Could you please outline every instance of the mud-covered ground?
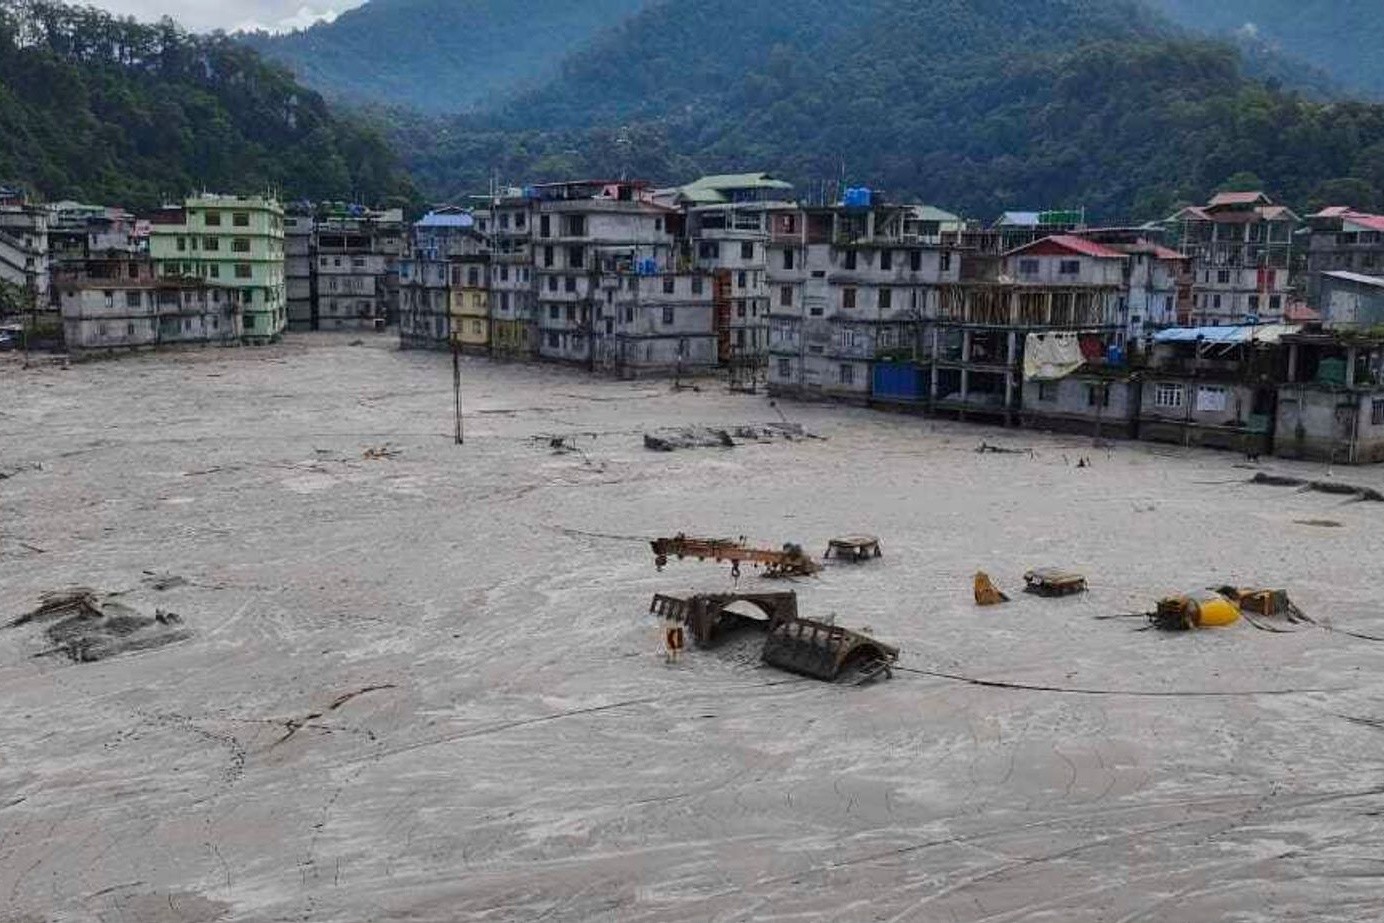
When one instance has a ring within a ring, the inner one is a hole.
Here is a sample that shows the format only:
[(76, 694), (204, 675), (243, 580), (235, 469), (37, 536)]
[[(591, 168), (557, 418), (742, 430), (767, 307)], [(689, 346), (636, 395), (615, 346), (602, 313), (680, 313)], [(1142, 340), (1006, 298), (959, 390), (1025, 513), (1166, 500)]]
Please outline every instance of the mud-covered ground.
[[(782, 422), (766, 398), (605, 381), (544, 367), (465, 362), (466, 446), (451, 444), (451, 358), (325, 335), (258, 350), (210, 350), (30, 371), (0, 360), (0, 612), (6, 625), (56, 588), (89, 586), (146, 620), (160, 610), (180, 615), (180, 640), (84, 663), (56, 655), (38, 622), (0, 629), (0, 918), (23, 921), (709, 921), (1376, 921), (1384, 902), (1384, 644), (1357, 635), (1384, 637), (1384, 505), (1243, 483), (1252, 474), (1229, 455), (991, 429), (833, 407), (784, 404), (787, 418), (826, 438), (658, 453), (642, 447), (646, 431)], [(656, 573), (645, 539), (681, 531), (802, 544), (819, 554), (834, 533), (877, 533), (886, 557), (796, 583), (803, 612), (869, 630), (903, 648), (901, 673), (872, 687), (832, 687), (760, 667), (752, 640), (665, 666), (648, 604), (652, 593), (727, 590), (728, 569), (686, 560)], [(1318, 623), (1163, 635), (1106, 615), (1142, 611), (1160, 594), (1224, 583), (1283, 585)], [(1086, 597), (1047, 601), (1017, 594), (1027, 567), (1077, 567), (1092, 578)], [(998, 610), (973, 606), (970, 577), (984, 568), (1016, 599)], [(1337, 469), (1330, 477), (1384, 487), (1384, 471)], [(1035, 456), (976, 454), (979, 442), (1035, 449)], [(1265, 461), (1268, 471), (1324, 477), (1322, 467)], [(577, 452), (554, 453), (551, 436), (572, 436)], [(961, 677), (1042, 688), (979, 686)]]

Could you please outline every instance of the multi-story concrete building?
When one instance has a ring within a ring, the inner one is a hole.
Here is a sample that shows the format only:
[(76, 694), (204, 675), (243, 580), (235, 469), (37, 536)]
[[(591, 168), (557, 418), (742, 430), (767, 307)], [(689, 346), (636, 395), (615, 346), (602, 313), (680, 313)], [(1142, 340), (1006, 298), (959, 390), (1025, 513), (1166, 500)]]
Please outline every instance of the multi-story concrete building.
[(452, 340), (462, 350), (469, 353), (490, 353), (492, 346), (492, 326), (489, 281), (489, 267), (490, 257), (479, 245), (475, 254), (454, 254), (449, 262), (450, 284), (450, 324)]
[(1282, 322), (1292, 298), (1292, 278), (1295, 233), (1301, 221), (1296, 214), (1261, 192), (1229, 192), (1216, 195), (1207, 206), (1187, 207), (1165, 221), (1180, 253), (1190, 258), (1194, 283), (1191, 323), (1205, 325)]
[(72, 201), (64, 201), (48, 205), (49, 217), (48, 243), (51, 269), (55, 272), (65, 268), (79, 268), (91, 259), (108, 256), (121, 256), (141, 252), (147, 245), (147, 239), (140, 239), (137, 234), (135, 216), (120, 208), (84, 204)]
[(282, 207), (272, 198), (204, 194), (188, 198), (182, 206), (163, 209), (153, 217), (150, 252), (162, 277), (194, 277), (204, 279), (211, 285), (239, 290), (243, 316), (243, 335), (246, 340), (264, 342), (278, 337), (286, 327), (284, 240), (284, 215)]
[[(599, 325), (603, 336), (616, 337), (613, 312), (616, 290), (640, 285), (639, 278), (677, 273), (673, 233), (677, 210), (655, 204), (646, 183), (621, 181), (587, 181), (528, 187), (525, 192), (536, 202), (531, 220), (536, 223), (533, 240), (537, 351), (542, 358), (603, 368), (616, 373), (633, 370), (619, 365), (619, 350), (596, 350), (592, 343)], [(674, 304), (672, 328), (684, 329)], [(611, 334), (604, 334), (609, 319)]]
[(533, 268), (533, 237), (536, 200), (519, 189), (508, 189), (494, 196), (486, 210), (491, 244), (490, 281), (491, 350), (493, 356), (505, 358), (528, 358), (536, 355), (538, 343)]
[(769, 211), (770, 235), (767, 273), (770, 298), (769, 385), (774, 390), (864, 400), (870, 398), (875, 364), (899, 356), (916, 358), (926, 321), (940, 316), (943, 288), (959, 282), (960, 261), (935, 226), (934, 214), (910, 205), (863, 204), (816, 207), (777, 208)]
[(399, 261), (400, 281), (400, 309), (399, 322), (400, 346), (404, 349), (449, 349), (451, 344), (452, 326), (450, 307), (450, 263), (446, 260), (411, 257)]
[(316, 329), (315, 264), (315, 220), (311, 203), (301, 203), (292, 207), (284, 217), (285, 290), (288, 329), (299, 331)]
[(54, 286), (62, 316), (65, 341), (70, 352), (81, 354), (153, 347), (172, 344), (235, 344), (241, 337), (240, 289), (220, 287), (201, 277), (160, 274), (146, 255), (93, 257), (80, 265), (66, 265), (55, 274)]
[(8, 305), (12, 310), (43, 311), (49, 307), (49, 213), (44, 207), (30, 202), (26, 194), (16, 189), (0, 187), (0, 281), (10, 288), (0, 303), (0, 312)]
[(1384, 216), (1359, 212), (1346, 207), (1330, 207), (1308, 217), (1309, 238), (1307, 249), (1307, 297), (1315, 306), (1322, 296), (1321, 275), (1328, 272), (1349, 272), (1367, 276), (1384, 276)]

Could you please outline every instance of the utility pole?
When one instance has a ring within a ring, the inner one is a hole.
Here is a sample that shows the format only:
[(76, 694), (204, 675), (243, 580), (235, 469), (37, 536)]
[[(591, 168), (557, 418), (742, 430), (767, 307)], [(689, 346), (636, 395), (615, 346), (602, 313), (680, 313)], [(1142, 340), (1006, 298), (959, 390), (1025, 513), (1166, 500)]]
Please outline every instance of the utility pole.
[(455, 417), (455, 444), (460, 445), (464, 444), (463, 431), (463, 420), (461, 386), (461, 369), (459, 344), (454, 340), (452, 344), (453, 364), (454, 407)]

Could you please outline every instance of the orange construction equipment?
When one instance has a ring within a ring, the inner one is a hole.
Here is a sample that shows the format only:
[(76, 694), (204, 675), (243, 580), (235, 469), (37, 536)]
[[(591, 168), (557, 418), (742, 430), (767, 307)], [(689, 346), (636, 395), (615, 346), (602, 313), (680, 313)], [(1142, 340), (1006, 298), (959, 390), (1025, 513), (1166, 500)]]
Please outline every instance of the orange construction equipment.
[(1156, 611), (1150, 615), (1151, 623), (1162, 630), (1183, 631), (1201, 628), (1224, 627), (1233, 624), (1241, 618), (1241, 612), (1238, 605), (1216, 592), (1206, 591), (1164, 598), (1158, 602)]
[(975, 601), (978, 606), (991, 606), (1009, 602), (1009, 597), (999, 590), (993, 583), (988, 575), (983, 572), (977, 572), (974, 579), (974, 593)]
[(710, 539), (692, 538), (680, 533), (672, 538), (662, 538), (651, 542), (657, 568), (661, 571), (671, 558), (695, 557), (699, 561), (709, 559), (718, 562), (729, 561), (732, 565), (732, 576), (739, 578), (741, 562), (764, 567), (764, 576), (772, 578), (782, 577), (807, 576), (817, 573), (819, 566), (797, 545), (786, 543), (780, 551), (751, 548), (742, 540)]

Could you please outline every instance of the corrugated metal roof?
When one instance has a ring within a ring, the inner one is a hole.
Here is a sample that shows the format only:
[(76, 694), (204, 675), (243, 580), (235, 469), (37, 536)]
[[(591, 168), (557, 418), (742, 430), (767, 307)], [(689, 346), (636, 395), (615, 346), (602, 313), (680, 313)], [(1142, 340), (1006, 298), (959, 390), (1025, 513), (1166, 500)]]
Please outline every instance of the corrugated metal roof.
[(1340, 280), (1373, 287), (1384, 288), (1384, 277), (1367, 275), (1348, 271), (1330, 271), (1322, 273), (1324, 276)]
[(777, 179), (765, 172), (712, 175), (702, 177), (683, 187), (684, 190), (692, 188), (708, 188), (716, 190), (743, 189), (753, 188), (758, 189), (789, 190), (793, 188), (791, 183)]
[(469, 228), (474, 226), (474, 217), (468, 213), (446, 213), (430, 212), (416, 222), (414, 226), (423, 228), (434, 227)]
[(1269, 324), (1263, 325), (1212, 326), (1181, 328), (1172, 328), (1158, 332), (1154, 338), (1156, 343), (1200, 342), (1213, 345), (1234, 345), (1252, 341), (1266, 343), (1276, 342), (1283, 336), (1295, 333), (1302, 329), (1297, 325)]
[(1043, 245), (1055, 245), (1074, 253), (1101, 259), (1127, 259), (1125, 254), (1106, 246), (1074, 235), (1053, 235), (1012, 250), (1008, 255), (1021, 253)]
[(1224, 192), (1216, 194), (1210, 201), (1210, 207), (1215, 207), (1231, 205), (1246, 205), (1263, 203), (1268, 204), (1272, 201), (1263, 191), (1251, 191), (1249, 192)]
[(1344, 216), (1344, 222), (1351, 224), (1356, 225), (1367, 230), (1376, 231), (1384, 231), (1384, 216), (1364, 213), (1352, 212)]

